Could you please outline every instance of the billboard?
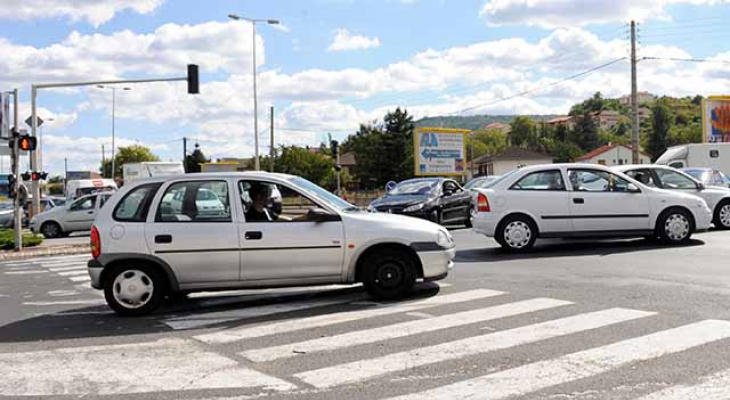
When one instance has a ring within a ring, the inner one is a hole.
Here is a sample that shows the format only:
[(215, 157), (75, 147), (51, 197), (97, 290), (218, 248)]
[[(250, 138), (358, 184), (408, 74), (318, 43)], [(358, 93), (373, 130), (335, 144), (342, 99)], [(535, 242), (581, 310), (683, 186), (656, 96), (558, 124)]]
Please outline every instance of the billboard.
[(471, 131), (465, 130), (450, 129), (440, 128), (417, 128), (414, 133), (414, 154), (415, 176), (445, 176), (462, 175), (466, 173), (466, 158), (465, 135)]
[(730, 96), (711, 96), (703, 100), (702, 107), (703, 143), (730, 143)]

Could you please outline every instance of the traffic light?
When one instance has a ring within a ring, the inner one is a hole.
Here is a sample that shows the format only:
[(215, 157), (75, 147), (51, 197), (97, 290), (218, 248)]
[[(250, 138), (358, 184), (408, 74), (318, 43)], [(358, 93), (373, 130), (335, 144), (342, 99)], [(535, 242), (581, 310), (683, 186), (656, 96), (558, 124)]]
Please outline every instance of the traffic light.
[(199, 94), (199, 70), (198, 65), (192, 64), (187, 65), (187, 76), (188, 94)]
[(26, 135), (18, 138), (18, 146), (19, 150), (24, 151), (35, 151), (37, 147), (37, 140), (36, 138), (31, 136)]
[(337, 141), (336, 140), (332, 140), (330, 144), (333, 157), (336, 158), (338, 154), (339, 149), (338, 146), (339, 145)]
[(31, 179), (31, 173), (29, 172), (25, 172), (21, 174), (23, 181), (30, 181)]
[(17, 195), (15, 188), (16, 177), (12, 174), (8, 174), (8, 189), (9, 193), (8, 197), (11, 198), (15, 198)]

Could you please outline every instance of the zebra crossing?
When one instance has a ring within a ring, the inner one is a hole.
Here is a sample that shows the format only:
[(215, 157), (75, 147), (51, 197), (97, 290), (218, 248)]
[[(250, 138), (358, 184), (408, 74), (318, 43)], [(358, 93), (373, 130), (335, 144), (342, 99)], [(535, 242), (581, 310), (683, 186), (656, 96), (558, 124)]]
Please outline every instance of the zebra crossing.
[[(0, 275), (13, 276), (49, 276), (60, 277), (62, 280), (71, 285), (71, 289), (62, 284), (64, 289), (52, 290), (47, 293), (50, 297), (64, 297), (78, 295), (84, 293), (97, 293), (91, 289), (90, 280), (87, 269), (87, 263), (90, 256), (87, 254), (69, 255), (46, 257), (40, 257), (10, 262), (5, 262), (0, 265)], [(39, 305), (32, 302), (26, 305)], [(53, 302), (41, 302), (44, 304)]]

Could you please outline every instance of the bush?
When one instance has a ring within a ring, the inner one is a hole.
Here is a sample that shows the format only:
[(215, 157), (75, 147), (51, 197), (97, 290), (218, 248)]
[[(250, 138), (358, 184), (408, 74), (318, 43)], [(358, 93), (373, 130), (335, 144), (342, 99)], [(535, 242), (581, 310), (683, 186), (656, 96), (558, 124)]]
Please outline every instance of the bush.
[[(7, 250), (14, 248), (14, 230), (2, 229), (0, 232), (0, 249)], [(22, 241), (24, 247), (33, 247), (39, 245), (43, 241), (42, 237), (33, 235), (24, 235)]]

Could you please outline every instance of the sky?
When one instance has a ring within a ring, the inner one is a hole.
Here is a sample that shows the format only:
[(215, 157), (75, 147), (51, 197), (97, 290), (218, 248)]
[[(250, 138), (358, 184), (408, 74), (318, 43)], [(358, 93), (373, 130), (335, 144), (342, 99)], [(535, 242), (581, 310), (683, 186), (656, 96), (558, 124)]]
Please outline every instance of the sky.
[[(190, 138), (190, 150), (196, 142), (208, 157), (247, 157), (254, 153), (253, 68), (253, 34), (250, 22), (229, 20), (228, 14), (281, 21), (280, 25), (256, 24), (256, 54), (261, 152), (269, 152), (270, 106), (274, 106), (275, 145), (317, 145), (331, 135), (340, 141), (356, 131), (360, 123), (373, 123), (400, 105), (417, 118), (442, 115), (565, 114), (572, 105), (599, 91), (606, 97), (620, 97), (630, 91), (628, 21), (638, 21), (639, 90), (670, 96), (730, 94), (730, 0), (205, 0), (0, 0), (0, 92), (19, 88), (21, 119), (29, 117), (31, 84), (127, 79), (184, 77), (187, 63), (201, 66), (201, 94), (187, 95), (185, 82), (119, 85), (116, 94), (116, 147), (138, 143), (149, 147), (165, 161), (183, 158), (182, 137)], [(42, 89), (38, 97), (39, 116), (44, 120), (42, 170), (62, 175), (66, 158), (69, 170), (98, 170), (104, 145), (108, 158), (111, 152), (112, 90), (91, 86), (71, 89)], [(709, 60), (713, 62), (685, 62), (666, 58)], [(2, 173), (8, 170), (8, 157), (2, 157)]]

